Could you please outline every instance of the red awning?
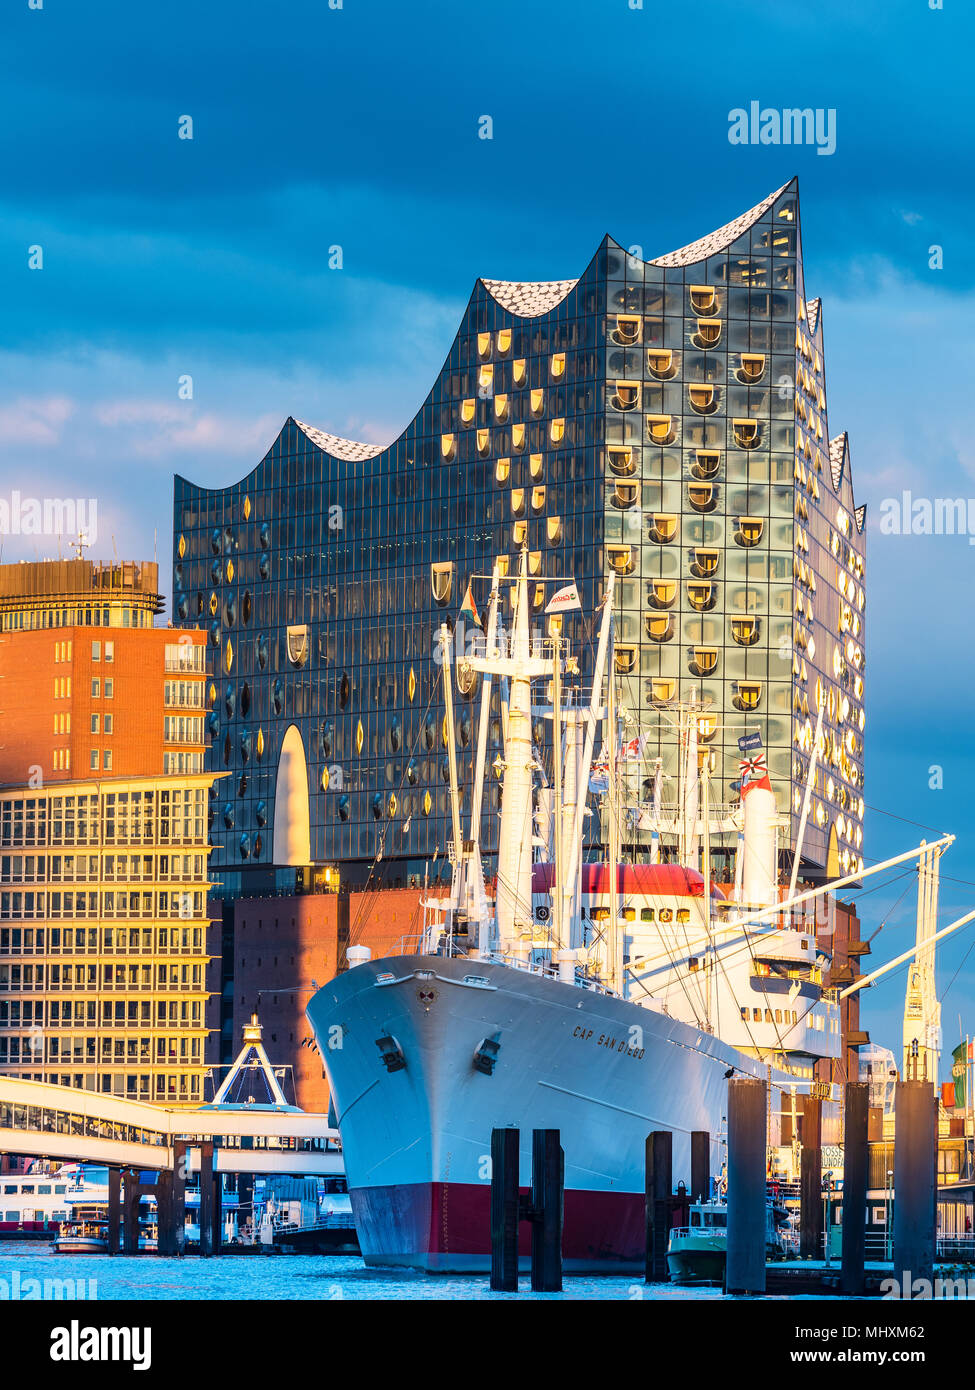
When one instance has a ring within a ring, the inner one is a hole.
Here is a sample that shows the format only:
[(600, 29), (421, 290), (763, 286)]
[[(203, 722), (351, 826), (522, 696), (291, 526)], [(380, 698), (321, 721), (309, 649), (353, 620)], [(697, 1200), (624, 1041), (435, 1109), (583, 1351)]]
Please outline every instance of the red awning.
[[(674, 864), (617, 865), (618, 891), (621, 896), (677, 896), (704, 897), (705, 879), (697, 870)], [(585, 895), (609, 894), (610, 889), (610, 867), (603, 863), (588, 863), (582, 865), (582, 890)], [(532, 870), (532, 893), (550, 892), (554, 882), (554, 863), (535, 863)]]

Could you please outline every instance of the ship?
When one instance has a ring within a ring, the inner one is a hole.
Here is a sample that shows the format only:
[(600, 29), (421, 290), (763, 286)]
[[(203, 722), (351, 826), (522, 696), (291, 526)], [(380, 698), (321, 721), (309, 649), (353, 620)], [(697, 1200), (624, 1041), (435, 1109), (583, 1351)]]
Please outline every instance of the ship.
[[(460, 1273), (490, 1268), (491, 1130), (518, 1128), (522, 1192), (529, 1194), (532, 1130), (558, 1129), (564, 1156), (563, 1267), (569, 1272), (642, 1271), (645, 1258), (645, 1146), (649, 1132), (671, 1132), (674, 1181), (690, 1189), (692, 1132), (711, 1135), (711, 1173), (721, 1171), (729, 1078), (756, 1078), (792, 1096), (812, 1091), (816, 1062), (841, 1055), (839, 995), (822, 984), (830, 962), (816, 931), (823, 896), (920, 851), (799, 891), (797, 845), (791, 884), (779, 886), (778, 818), (765, 759), (747, 725), (742, 735), (742, 788), (735, 808), (711, 806), (706, 739), (714, 717), (690, 703), (661, 711), (678, 722), (681, 754), (677, 802), (665, 808), (657, 775), (651, 802), (635, 812), (652, 831), (649, 863), (621, 863), (620, 832), (627, 809), (620, 784), (625, 748), (617, 706), (612, 572), (603, 595), (591, 686), (584, 690), (562, 634), (559, 605), (579, 599), (565, 582), (549, 603), (548, 635), (530, 633), (527, 555), (523, 551), (515, 574), (493, 573), (482, 639), (462, 660), (482, 680), (469, 835), (463, 834), (456, 756), (449, 630), (441, 629), (445, 729), (451, 794), (453, 872), (449, 897), (425, 899), (424, 934), (410, 953), (372, 961), (368, 947), (349, 945), (349, 968), (314, 993), (307, 1011), (328, 1075), (360, 1246), (366, 1264)], [(494, 681), (500, 684), (504, 750), (493, 766), (501, 781), (500, 835), (493, 898), (486, 887), (479, 846), (489, 715)], [(605, 777), (606, 860), (583, 862), (587, 795)], [(729, 834), (737, 845), (734, 883), (721, 889), (710, 881), (711, 834)], [(552, 776), (547, 775), (531, 732), (537, 716), (552, 720)], [(503, 630), (501, 589), (511, 584), (512, 631)], [(676, 836), (674, 862), (663, 862), (663, 832)], [(528, 1257), (530, 1232), (522, 1222), (519, 1254)], [(603, 752), (594, 760), (596, 728), (604, 728)]]

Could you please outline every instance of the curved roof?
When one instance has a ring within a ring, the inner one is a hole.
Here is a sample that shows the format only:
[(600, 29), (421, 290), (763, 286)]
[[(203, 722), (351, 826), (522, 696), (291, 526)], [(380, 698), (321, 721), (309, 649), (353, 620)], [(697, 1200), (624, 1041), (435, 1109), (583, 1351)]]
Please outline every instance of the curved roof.
[(845, 431), (829, 440), (829, 452), (831, 473), (834, 491), (838, 491), (842, 480), (848, 439)]
[(649, 261), (650, 264), (666, 267), (682, 267), (705, 259), (726, 249), (758, 220), (790, 186), (793, 179), (770, 194), (758, 204), (724, 226), (681, 248)]
[(363, 461), (375, 457), (390, 445), (375, 445), (351, 440), (324, 432), (295, 419), (294, 422), (310, 441), (333, 457), (349, 461)]
[(578, 279), (535, 282), (511, 282), (485, 279), (481, 277), (481, 282), (496, 301), (507, 311), (522, 317), (533, 317), (548, 312), (564, 299), (578, 283)]

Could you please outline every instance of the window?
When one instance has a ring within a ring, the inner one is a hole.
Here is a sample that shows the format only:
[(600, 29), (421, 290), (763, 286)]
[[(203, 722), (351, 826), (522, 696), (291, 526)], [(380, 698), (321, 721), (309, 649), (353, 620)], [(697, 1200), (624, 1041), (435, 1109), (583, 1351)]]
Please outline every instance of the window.
[(106, 662), (114, 662), (114, 641), (105, 641), (105, 649), (104, 658)]
[(101, 643), (98, 641), (93, 641), (91, 645), (91, 651), (92, 661), (100, 661), (101, 657)]
[(114, 692), (114, 681), (110, 678), (106, 678), (104, 685), (104, 696), (107, 700), (113, 698)]
[(110, 770), (112, 766), (112, 754), (111, 750), (105, 750), (103, 753), (103, 758), (102, 765), (104, 770)]
[(110, 736), (113, 732), (113, 715), (109, 713), (106, 713), (103, 720), (104, 726), (104, 733)]
[(91, 733), (98, 734), (99, 730), (99, 715), (96, 713), (91, 716)]
[(93, 678), (91, 682), (91, 694), (92, 698), (98, 698), (101, 693), (101, 681), (97, 678)]
[(90, 757), (90, 766), (92, 770), (97, 770), (99, 765), (99, 756), (97, 750), (91, 750)]

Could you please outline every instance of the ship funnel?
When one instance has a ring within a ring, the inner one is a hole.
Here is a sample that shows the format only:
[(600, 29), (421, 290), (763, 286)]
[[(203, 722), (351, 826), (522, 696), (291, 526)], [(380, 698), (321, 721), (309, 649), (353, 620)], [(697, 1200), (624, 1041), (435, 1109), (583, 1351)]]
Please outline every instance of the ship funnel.
[(778, 898), (777, 886), (776, 803), (774, 793), (767, 787), (753, 786), (746, 789), (742, 799), (744, 824), (743, 846), (742, 901), (750, 907), (770, 907)]

